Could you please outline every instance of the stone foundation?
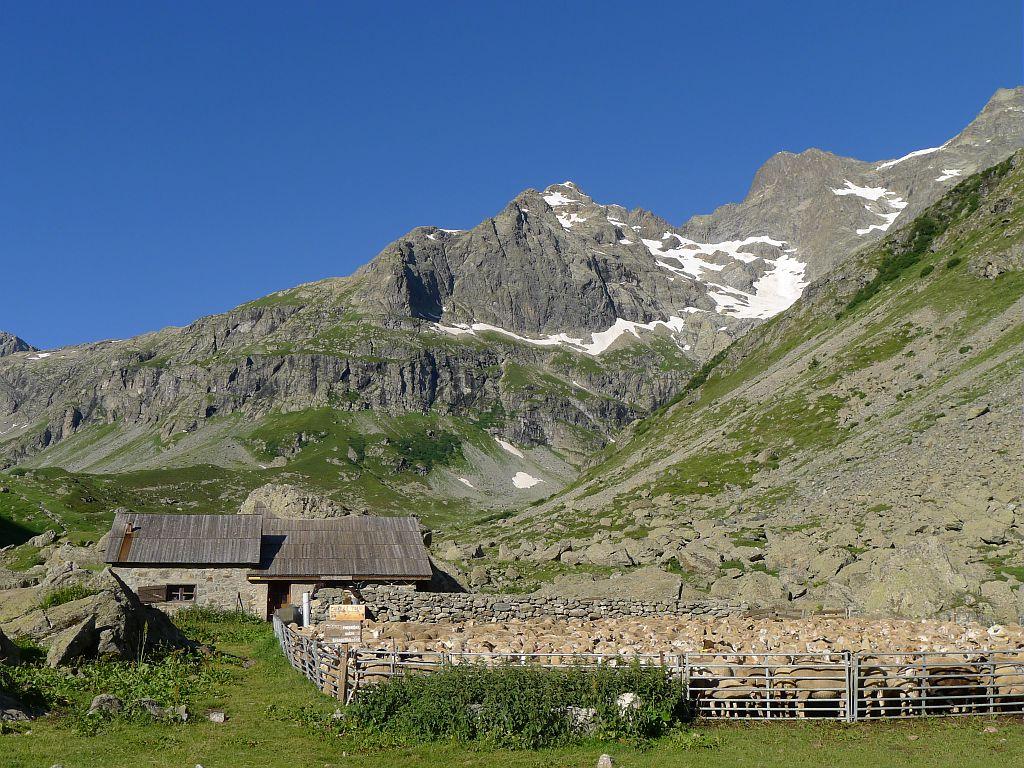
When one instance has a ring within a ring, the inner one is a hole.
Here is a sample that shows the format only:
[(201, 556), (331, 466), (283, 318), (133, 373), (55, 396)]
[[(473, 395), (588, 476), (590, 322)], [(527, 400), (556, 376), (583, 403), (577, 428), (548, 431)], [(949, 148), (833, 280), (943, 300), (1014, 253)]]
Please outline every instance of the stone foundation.
[[(508, 595), (418, 592), (407, 587), (371, 586), (361, 590), (370, 617), (382, 622), (407, 621), (421, 623), (446, 623), (472, 620), (479, 622), (509, 622), (544, 617), (590, 619), (638, 617), (665, 617), (691, 615), (722, 617), (745, 610), (746, 606), (722, 600), (709, 599), (701, 602), (675, 601), (640, 601), (625, 599), (590, 600), (528, 595)], [(315, 623), (325, 620), (329, 605), (345, 603), (344, 590), (327, 588), (318, 591), (311, 605), (311, 618)]]

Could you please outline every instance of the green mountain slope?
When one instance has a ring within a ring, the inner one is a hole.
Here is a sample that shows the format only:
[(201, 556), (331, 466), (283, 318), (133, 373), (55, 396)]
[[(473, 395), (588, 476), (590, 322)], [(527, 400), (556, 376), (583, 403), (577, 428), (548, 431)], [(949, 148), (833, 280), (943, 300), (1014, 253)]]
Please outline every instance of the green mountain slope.
[[(794, 603), (807, 608), (853, 606), (865, 611), (928, 615), (962, 609), (994, 618), (1015, 619), (1023, 607), (1024, 513), (1021, 504), (1021, 378), (1024, 362), (1024, 157), (1018, 155), (966, 180), (912, 222), (813, 285), (793, 308), (750, 332), (702, 369), (678, 402), (629, 428), (567, 489), (518, 516), (479, 528), (475, 537), (506, 542), (502, 557), (532, 562), (549, 576), (581, 563), (620, 568), (657, 562), (682, 576), (688, 588), (762, 604)], [(500, 584), (506, 567), (492, 551), (490, 564)]]

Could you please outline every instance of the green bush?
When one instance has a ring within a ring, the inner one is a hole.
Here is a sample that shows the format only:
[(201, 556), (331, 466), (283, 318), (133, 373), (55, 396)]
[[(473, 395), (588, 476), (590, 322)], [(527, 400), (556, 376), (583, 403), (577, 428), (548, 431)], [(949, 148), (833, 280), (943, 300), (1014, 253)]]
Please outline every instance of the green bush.
[(932, 273), (934, 269), (934, 265), (926, 265), (921, 269), (920, 273), (920, 277), (925, 277)]
[[(574, 712), (593, 709), (592, 726), (594, 735), (607, 738), (647, 739), (659, 736), (684, 716), (684, 687), (663, 669), (634, 666), (548, 670), (543, 668), (510, 666), (494, 668), (469, 665), (447, 668), (432, 674), (400, 677), (363, 690), (348, 713), (354, 726), (399, 744), (478, 741), (502, 748), (533, 749), (578, 741), (590, 735), (579, 724)], [(617, 699), (627, 693), (636, 696), (635, 706), (621, 708)]]
[(958, 256), (951, 258), (946, 262), (946, 268), (951, 269), (955, 268), (962, 262), (962, 258)]
[(42, 600), (40, 604), (41, 608), (46, 609), (51, 608), (96, 594), (97, 590), (88, 588), (80, 584), (75, 584), (63, 587), (49, 591)]

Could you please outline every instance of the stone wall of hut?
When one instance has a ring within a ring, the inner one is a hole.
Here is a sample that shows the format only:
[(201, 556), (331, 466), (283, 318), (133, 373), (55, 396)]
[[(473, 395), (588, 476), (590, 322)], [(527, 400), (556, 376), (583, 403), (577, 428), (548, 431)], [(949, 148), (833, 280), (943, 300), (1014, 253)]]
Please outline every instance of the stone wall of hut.
[(153, 605), (171, 613), (192, 605), (228, 610), (241, 610), (259, 615), (265, 618), (267, 602), (267, 585), (263, 583), (250, 583), (247, 578), (248, 568), (215, 567), (205, 568), (179, 567), (131, 567), (119, 566), (113, 569), (137, 595), (145, 588), (172, 585), (195, 585), (195, 599), (191, 602), (158, 602)]

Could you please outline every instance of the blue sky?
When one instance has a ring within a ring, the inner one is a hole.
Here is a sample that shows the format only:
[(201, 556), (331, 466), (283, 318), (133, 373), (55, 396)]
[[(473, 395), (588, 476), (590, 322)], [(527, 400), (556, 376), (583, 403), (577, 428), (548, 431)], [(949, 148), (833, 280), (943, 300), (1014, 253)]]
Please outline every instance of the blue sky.
[(773, 3), (437, 2), (381, 3), (3, 2), (0, 10), (0, 326), (42, 347), (127, 336), (192, 320), (297, 283), (348, 273), (417, 224), (466, 229), (499, 209), (521, 189), (572, 179), (599, 201), (649, 208), (676, 223), (743, 196), (758, 165), (774, 152), (818, 147), (865, 159), (887, 158), (943, 142), (976, 115), (996, 88), (1022, 83), (1020, 0), (992, 0), (970, 4), (932, 0)]

